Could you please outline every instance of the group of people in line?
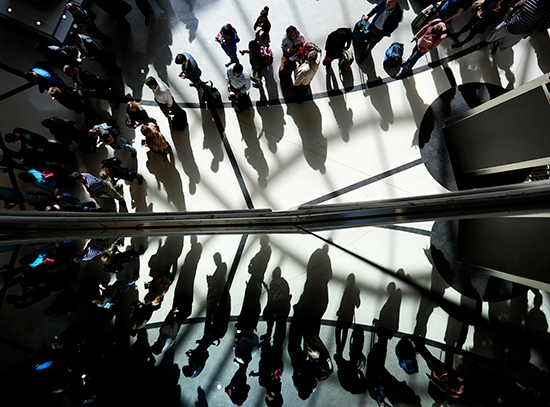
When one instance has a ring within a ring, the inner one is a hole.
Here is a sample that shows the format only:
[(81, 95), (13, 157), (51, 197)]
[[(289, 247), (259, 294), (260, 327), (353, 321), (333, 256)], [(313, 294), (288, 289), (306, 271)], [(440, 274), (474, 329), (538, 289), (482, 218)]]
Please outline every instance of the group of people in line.
[[(83, 317), (56, 335), (26, 366), (26, 374), (34, 374), (37, 396), (45, 403), (65, 396), (75, 405), (116, 399), (119, 395), (132, 405), (132, 395), (139, 395), (141, 403), (153, 400), (160, 402), (155, 382), (154, 357), (177, 348), (185, 322), (191, 316), (194, 302), (199, 301), (205, 306), (204, 329), (194, 348), (186, 351), (187, 363), (179, 367), (185, 380), (196, 378), (207, 370), (219, 374), (220, 364), (208, 364), (210, 346), (219, 346), (229, 330), (231, 315), (231, 292), (227, 266), (218, 252), (213, 256), (215, 271), (205, 277), (207, 290), (203, 299), (197, 299), (193, 289), (202, 247), (196, 236), (191, 236), (191, 247), (179, 271), (170, 261), (179, 254), (162, 255), (164, 246), (159, 247), (160, 264), (150, 259), (150, 280), (146, 285), (142, 300), (135, 299), (139, 272), (135, 270), (136, 261), (145, 253), (145, 246), (123, 248), (123, 238), (94, 238), (84, 241), (48, 242), (19, 257), (18, 264), (4, 267), (0, 271), (0, 290), (10, 289), (5, 302), (21, 311), (51, 298), (43, 313), (45, 317), (66, 320), (71, 313)], [(531, 406), (533, 391), (543, 391), (547, 373), (528, 365), (529, 376), (517, 376), (495, 366), (496, 361), (481, 364), (482, 357), (462, 359), (462, 363), (453, 363), (454, 353), (452, 346), (445, 348), (445, 362), (430, 353), (423, 336), (398, 334), (399, 320), (395, 321), (395, 307), (400, 308), (402, 293), (393, 281), (388, 286), (388, 298), (370, 327), (356, 323), (356, 310), (361, 307), (361, 288), (352, 272), (347, 277), (336, 316), (336, 327), (320, 329), (328, 307), (330, 282), (333, 272), (327, 245), (314, 251), (307, 262), (305, 283), (298, 300), (291, 306), (292, 291), (279, 266), (273, 269), (269, 285), (264, 281), (271, 255), (268, 237), (262, 235), (259, 251), (251, 258), (241, 309), (235, 324), (235, 332), (226, 351), (233, 354), (236, 370), (224, 390), (233, 404), (243, 405), (252, 393), (248, 377), (257, 377), (259, 385), (265, 389), (265, 404), (270, 407), (280, 407), (284, 404), (282, 375), (291, 373), (292, 389), (300, 399), (307, 400), (334, 372), (342, 389), (354, 395), (368, 395), (379, 405), (402, 405), (417, 407), (423, 405), (417, 389), (422, 385), (440, 406)], [(534, 308), (525, 315), (525, 330), (514, 331), (514, 336), (529, 338), (549, 326), (540, 311), (542, 296), (534, 289)], [(174, 297), (157, 334), (143, 329), (165, 302), (165, 297), (171, 290)], [(509, 346), (509, 371), (526, 369), (511, 338), (502, 338), (503, 345)], [(413, 379), (414, 390), (407, 381), (396, 378), (398, 366), (406, 377), (425, 371), (424, 382)], [(89, 277), (94, 266), (116, 275), (116, 281), (108, 284), (96, 273)], [(334, 329), (336, 353), (332, 356), (326, 343), (327, 329)], [(285, 373), (284, 350), (285, 342), (288, 350), (290, 373)], [(4, 252), (24, 248), (21, 244), (1, 248)], [(79, 278), (81, 264), (86, 264), (86, 276)], [(114, 317), (116, 322), (111, 329), (101, 331)], [(137, 338), (131, 349), (127, 349), (130, 335)], [(261, 312), (262, 293), (268, 298)], [(364, 341), (367, 332), (371, 339), (370, 347)], [(419, 367), (419, 357), (425, 361), (426, 368)], [(248, 370), (257, 358), (257, 369)], [(175, 389), (178, 380), (169, 382)], [(152, 391), (138, 390), (142, 386)], [(529, 383), (530, 388), (519, 386)]]
[[(37, 85), (40, 92), (47, 91), (53, 99), (67, 108), (85, 116), (85, 121), (91, 128), (86, 132), (79, 129), (74, 121), (56, 117), (43, 120), (42, 125), (49, 130), (56, 142), (20, 127), (5, 135), (6, 143), (22, 143), (18, 152), (0, 145), (0, 165), (6, 168), (21, 170), (20, 179), (42, 190), (25, 192), (3, 186), (0, 195), (7, 209), (26, 201), (37, 209), (88, 211), (95, 209), (92, 203), (59, 205), (59, 200), (79, 202), (67, 192), (59, 194), (60, 190), (81, 183), (89, 197), (107, 196), (119, 200), (122, 207), (126, 204), (115, 182), (120, 179), (142, 183), (143, 177), (134, 170), (112, 162), (103, 168), (99, 177), (85, 172), (66, 174), (65, 170), (74, 164), (74, 155), (67, 147), (72, 146), (82, 153), (93, 153), (104, 144), (116, 151), (126, 149), (134, 159), (137, 153), (115, 120), (103, 118), (92, 109), (89, 98), (109, 100), (116, 110), (123, 101), (126, 105), (125, 125), (130, 129), (139, 129), (143, 136), (142, 144), (168, 162), (171, 148), (155, 119), (150, 117), (141, 104), (126, 97), (117, 96), (110, 82), (83, 67), (82, 62), (87, 59), (103, 65), (108, 76), (122, 72), (116, 61), (116, 55), (111, 52), (112, 42), (95, 24), (95, 13), (77, 4), (69, 3), (65, 6), (74, 18), (74, 29), (64, 46), (37, 43), (35, 49), (44, 58), (22, 75), (31, 83)], [(402, 69), (394, 76), (399, 79), (411, 75), (414, 66), (424, 54), (434, 49), (449, 37), (458, 41), (451, 48), (459, 48), (495, 24), (504, 19), (477, 47), (492, 44), (491, 53), (508, 48), (536, 30), (550, 26), (550, 3), (543, 0), (443, 0), (434, 5), (413, 37), (414, 47), (409, 58), (401, 62)], [(384, 37), (390, 37), (403, 18), (403, 11), (397, 0), (381, 0), (360, 22), (366, 27), (364, 37), (359, 41), (349, 28), (340, 28), (329, 34), (326, 43), (324, 60), (320, 47), (306, 39), (294, 25), (288, 26), (281, 42), (282, 55), (279, 70), (279, 79), (294, 84), (296, 102), (302, 103), (322, 61), (329, 70), (332, 60), (339, 60), (341, 69), (348, 68), (353, 59), (350, 48), (354, 39), (359, 64)], [(227, 90), (232, 104), (239, 113), (252, 105), (248, 93), (252, 85), (261, 88), (265, 70), (274, 63), (270, 34), (269, 6), (262, 9), (253, 26), (255, 38), (248, 42), (247, 49), (238, 50), (239, 37), (236, 29), (229, 23), (222, 26), (215, 39), (229, 58), (226, 74)], [(150, 76), (145, 81), (161, 111), (168, 119), (172, 130), (184, 130), (187, 125), (186, 113), (176, 102), (167, 84), (160, 79)], [(202, 72), (196, 59), (188, 52), (176, 54), (175, 63), (181, 66), (179, 77), (186, 80), (204, 96), (207, 85), (201, 78)], [(129, 26), (124, 16), (128, 9), (123, 0), (108, 2), (96, 0), (97, 5), (117, 21), (117, 27), (126, 30)], [(456, 31), (451, 31), (451, 21), (471, 6), (473, 15), (465, 25)], [(153, 15), (151, 7), (146, 0), (139, 0), (138, 6), (148, 22)], [(239, 60), (239, 54), (249, 56), (251, 73), (247, 72)], [(56, 72), (63, 73), (73, 85), (67, 85)], [(208, 98), (216, 95), (209, 86)], [(58, 203), (50, 205), (52, 198)]]

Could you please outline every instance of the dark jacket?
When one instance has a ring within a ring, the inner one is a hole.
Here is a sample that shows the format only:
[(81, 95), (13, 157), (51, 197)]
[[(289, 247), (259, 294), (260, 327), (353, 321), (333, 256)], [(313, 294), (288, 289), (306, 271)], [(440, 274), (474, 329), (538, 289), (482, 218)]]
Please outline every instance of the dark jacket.
[[(391, 34), (397, 27), (402, 18), (403, 13), (401, 7), (398, 2), (397, 5), (391, 10), (389, 15), (384, 23), (382, 32), (384, 36), (390, 36)], [(377, 6), (372, 9), (368, 16), (371, 17), (375, 15), (374, 19), (370, 21), (372, 27), (376, 22), (376, 21), (385, 10), (386, 0), (382, 0)]]

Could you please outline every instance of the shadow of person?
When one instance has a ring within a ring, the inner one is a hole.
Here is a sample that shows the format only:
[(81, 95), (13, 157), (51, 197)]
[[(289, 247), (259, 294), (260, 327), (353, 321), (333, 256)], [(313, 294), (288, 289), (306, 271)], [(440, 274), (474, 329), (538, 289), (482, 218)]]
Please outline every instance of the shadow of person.
[(169, 235), (163, 243), (160, 239), (158, 249), (156, 254), (150, 257), (148, 265), (150, 270), (150, 276), (155, 277), (158, 275), (163, 274), (167, 265), (177, 266), (177, 261), (182, 251), (184, 243), (183, 236), (175, 235)]
[(186, 0), (184, 1), (171, 3), (174, 10), (175, 17), (180, 21), (185, 24), (186, 28), (189, 32), (189, 43), (192, 43), (196, 36), (197, 31), (199, 22), (194, 13), (194, 9), (196, 0)]
[(322, 118), (318, 106), (312, 101), (307, 101), (302, 104), (298, 104), (292, 103), (287, 106), (287, 113), (292, 116), (298, 129), (299, 134), (302, 140), (302, 146), (304, 157), (311, 168), (318, 171), (322, 174), (326, 174), (326, 169), (325, 165), (327, 157), (327, 141), (322, 132)]
[[(425, 337), (427, 333), (427, 326), (429, 318), (434, 310), (438, 305), (433, 299), (425, 296), (422, 296), (416, 318), (416, 323), (413, 335), (421, 337)], [(443, 296), (445, 291), (449, 286), (440, 275), (436, 268), (432, 258), (430, 248), (425, 248), (424, 252), (429, 261), (432, 265), (431, 274), (431, 280), (430, 291), (433, 295), (433, 297), (440, 298)]]
[(199, 386), (197, 390), (198, 396), (197, 394), (198, 399), (195, 403), (195, 407), (208, 407), (208, 404), (205, 391)]
[(497, 52), (493, 57), (493, 62), (494, 66), (499, 68), (505, 72), (505, 76), (508, 81), (507, 86), (501, 86), (507, 90), (513, 89), (516, 81), (515, 75), (512, 71), (512, 66), (514, 62), (514, 50), (511, 48), (504, 52)]
[(429, 106), (425, 104), (423, 100), (418, 93), (415, 83), (414, 76), (412, 76), (402, 81), (406, 92), (406, 96), (412, 111), (413, 118), (416, 124), (416, 128), (411, 145), (412, 146), (419, 146), (419, 129), (425, 112)]
[[(224, 150), (222, 141), (219, 135), (218, 130), (211, 113), (210, 110), (205, 109), (201, 109), (201, 120), (204, 138), (203, 143), (203, 149), (207, 149), (211, 151), (213, 157), (210, 168), (216, 174), (219, 168), (219, 163), (223, 161), (224, 157)], [(218, 113), (220, 110), (224, 110), (219, 108)]]
[(172, 155), (172, 161), (163, 161), (158, 154), (154, 154), (151, 150), (147, 154), (147, 167), (150, 173), (154, 174), (157, 180), (157, 189), (161, 191), (161, 184), (163, 185), (167, 196), (167, 202), (171, 202), (177, 211), (186, 211), (184, 194), (182, 188), (182, 181), (178, 171), (176, 169), (173, 161), (174, 159)]
[(380, 311), (378, 319), (372, 322), (378, 328), (382, 328), (389, 331), (393, 334), (399, 330), (400, 305), (401, 307), (402, 294), (401, 290), (396, 288), (396, 284), (394, 282), (390, 282), (386, 289), (389, 295), (388, 299)]
[(261, 309), (260, 300), (264, 278), (268, 263), (271, 257), (272, 250), (269, 244), (269, 236), (263, 235), (260, 240), (260, 250), (251, 260), (248, 267), (248, 271), (250, 277), (247, 283), (241, 309), (235, 329), (245, 332), (254, 332), (257, 326)]
[(288, 351), (292, 361), (293, 371), (293, 382), (300, 398), (305, 400), (314, 392), (319, 381), (323, 381), (331, 375), (333, 371), (332, 361), (326, 348), (319, 336), (320, 331), (321, 319), (325, 312), (328, 305), (328, 283), (332, 277), (332, 270), (330, 258), (328, 254), (328, 243), (321, 248), (316, 250), (312, 254), (307, 265), (306, 280), (303, 291), (298, 302), (294, 307), (294, 315), (289, 330)]
[(199, 169), (195, 160), (190, 141), (189, 127), (187, 126), (184, 131), (171, 131), (172, 139), (177, 151), (178, 159), (181, 163), (184, 170), (189, 179), (189, 192), (192, 196), (195, 194), (197, 185), (200, 181), (201, 178)]
[(246, 143), (247, 147), (244, 152), (247, 162), (255, 169), (258, 174), (258, 185), (264, 190), (267, 186), (267, 177), (269, 174), (269, 168), (259, 142), (257, 131), (254, 122), (254, 109), (247, 109), (247, 110), (239, 114), (239, 125), (243, 141)]
[(337, 373), (340, 385), (345, 390), (353, 394), (366, 394), (367, 386), (365, 374), (366, 358), (363, 352), (364, 342), (364, 331), (362, 327), (355, 324), (350, 342), (349, 360), (347, 360), (340, 354), (335, 354), (334, 358), (337, 364)]
[(160, 395), (158, 402), (170, 406), (178, 405), (181, 397), (181, 387), (178, 383), (180, 376), (180, 369), (178, 364), (174, 362), (174, 356), (175, 348), (173, 347), (164, 353), (164, 355), (157, 369), (157, 373), (160, 384), (157, 394)]
[(529, 41), (533, 48), (535, 52), (537, 57), (537, 61), (538, 65), (542, 72), (550, 72), (550, 56), (548, 52), (550, 45), (550, 37), (547, 29), (543, 31), (536, 31), (529, 37)]
[(329, 105), (333, 112), (336, 122), (341, 133), (342, 140), (347, 143), (350, 139), (350, 130), (353, 126), (353, 109), (347, 107), (346, 101), (342, 93), (339, 91), (331, 95), (329, 99)]
[(267, 141), (269, 150), (274, 154), (277, 152), (278, 147), (278, 143), (282, 140), (284, 133), (286, 123), (282, 106), (278, 103), (267, 106), (257, 106), (256, 110), (262, 118), (262, 130), (259, 135), (260, 139), (263, 135)]
[(354, 274), (350, 273), (347, 278), (347, 281), (337, 314), (338, 317), (335, 330), (336, 340), (336, 353), (341, 357), (347, 341), (348, 331), (353, 321), (355, 314), (355, 308), (359, 308), (361, 303), (360, 298), (360, 290), (356, 283)]
[(267, 100), (268, 104), (273, 105), (280, 105), (278, 89), (278, 84), (274, 77), (273, 73), (275, 68), (271, 65), (263, 70), (262, 72), (264, 75), (265, 83), (265, 87), (267, 91)]
[(368, 91), (372, 105), (380, 115), (380, 127), (383, 131), (387, 131), (389, 129), (389, 125), (394, 123), (394, 115), (391, 103), (388, 85), (385, 84), (383, 85), (374, 87)]

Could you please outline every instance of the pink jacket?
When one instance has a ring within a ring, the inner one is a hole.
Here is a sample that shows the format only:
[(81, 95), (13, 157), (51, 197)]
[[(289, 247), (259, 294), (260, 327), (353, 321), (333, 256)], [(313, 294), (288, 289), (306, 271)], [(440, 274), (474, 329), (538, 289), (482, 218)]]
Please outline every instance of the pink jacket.
[(415, 36), (415, 38), (418, 38), (417, 43), (417, 47), (419, 51), (424, 52), (428, 52), (434, 49), (446, 38), (447, 34), (447, 30), (446, 28), (441, 32), (437, 34), (432, 34), (431, 32), (434, 26), (438, 24), (444, 22), (440, 19), (435, 19), (423, 27)]

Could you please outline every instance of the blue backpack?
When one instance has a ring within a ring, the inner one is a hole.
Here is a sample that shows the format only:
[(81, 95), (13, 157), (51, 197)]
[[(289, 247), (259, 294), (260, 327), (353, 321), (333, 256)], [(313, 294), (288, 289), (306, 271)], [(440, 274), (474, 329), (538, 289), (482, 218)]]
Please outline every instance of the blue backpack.
[(399, 66), (401, 64), (404, 50), (404, 44), (395, 42), (385, 51), (384, 66), (393, 67)]

